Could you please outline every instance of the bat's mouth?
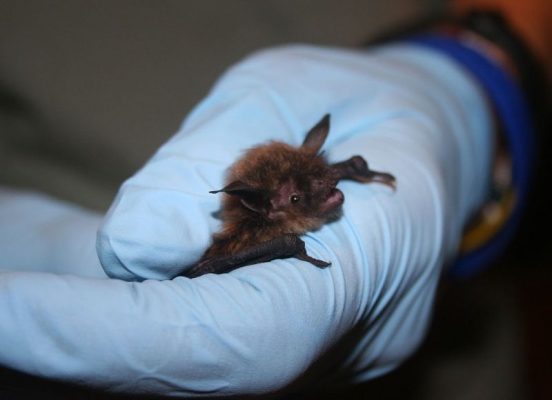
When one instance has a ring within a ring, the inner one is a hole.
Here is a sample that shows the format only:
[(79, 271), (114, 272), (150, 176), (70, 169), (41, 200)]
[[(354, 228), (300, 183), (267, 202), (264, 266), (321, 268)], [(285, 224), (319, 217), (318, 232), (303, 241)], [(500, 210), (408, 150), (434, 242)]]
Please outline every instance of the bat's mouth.
[(344, 195), (339, 189), (335, 188), (331, 190), (322, 207), (322, 211), (325, 213), (331, 212), (339, 208), (343, 204), (344, 200)]

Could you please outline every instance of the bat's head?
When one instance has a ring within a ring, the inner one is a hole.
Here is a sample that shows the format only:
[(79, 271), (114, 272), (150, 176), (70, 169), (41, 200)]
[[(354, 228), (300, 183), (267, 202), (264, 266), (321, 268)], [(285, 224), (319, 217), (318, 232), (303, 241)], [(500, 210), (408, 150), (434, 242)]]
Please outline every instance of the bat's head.
[(283, 231), (297, 234), (316, 229), (328, 221), (337, 218), (345, 197), (337, 187), (338, 178), (334, 170), (329, 166), (320, 150), (329, 132), (329, 115), (327, 115), (309, 131), (301, 147), (297, 148), (280, 142), (274, 142), (251, 149), (230, 169), (229, 184), (222, 189), (211, 193), (223, 192), (228, 194), (223, 207), (223, 215), (240, 217), (245, 209), (252, 218), (258, 218), (272, 225), (276, 225)]

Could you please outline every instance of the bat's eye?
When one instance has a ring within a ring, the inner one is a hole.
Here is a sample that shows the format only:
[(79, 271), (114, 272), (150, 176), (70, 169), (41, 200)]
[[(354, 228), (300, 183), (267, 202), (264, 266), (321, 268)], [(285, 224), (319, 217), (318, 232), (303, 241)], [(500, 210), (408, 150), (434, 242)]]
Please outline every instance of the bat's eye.
[(300, 200), (301, 199), (300, 196), (296, 195), (291, 195), (290, 198), (290, 202), (293, 203), (298, 203)]

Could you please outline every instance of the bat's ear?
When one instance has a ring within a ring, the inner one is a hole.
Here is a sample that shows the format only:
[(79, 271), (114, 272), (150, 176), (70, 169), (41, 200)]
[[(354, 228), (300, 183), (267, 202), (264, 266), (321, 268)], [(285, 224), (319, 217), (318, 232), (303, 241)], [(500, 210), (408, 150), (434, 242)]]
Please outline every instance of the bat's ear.
[(302, 145), (303, 148), (306, 148), (310, 151), (314, 153), (318, 153), (326, 139), (329, 132), (330, 126), (330, 114), (326, 114), (314, 127), (310, 129)]
[(255, 212), (262, 213), (266, 213), (266, 193), (262, 190), (251, 186), (246, 183), (239, 180), (236, 180), (219, 190), (208, 192), (212, 194), (222, 192), (231, 195), (239, 197), (242, 204), (247, 208)]

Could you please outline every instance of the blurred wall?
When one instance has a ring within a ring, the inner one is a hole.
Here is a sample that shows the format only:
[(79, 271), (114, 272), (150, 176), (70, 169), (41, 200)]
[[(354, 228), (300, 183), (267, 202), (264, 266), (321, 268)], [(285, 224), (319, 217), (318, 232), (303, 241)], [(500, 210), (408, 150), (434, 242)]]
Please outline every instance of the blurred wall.
[(174, 133), (182, 119), (207, 92), (213, 82), (227, 67), (255, 49), (290, 42), (306, 42), (324, 45), (353, 46), (382, 31), (426, 14), (437, 7), (440, 1), (422, 0), (262, 0), (200, 0), (172, 1), (102, 0), (98, 1), (0, 0), (0, 83), (31, 103), (40, 116), (40, 124), (20, 130), (8, 121), (0, 126), (0, 183), (34, 187), (97, 209), (106, 208), (119, 183), (143, 163), (161, 143)]

